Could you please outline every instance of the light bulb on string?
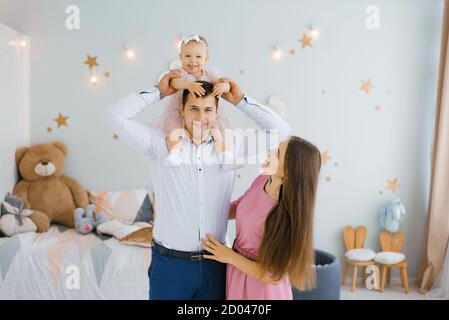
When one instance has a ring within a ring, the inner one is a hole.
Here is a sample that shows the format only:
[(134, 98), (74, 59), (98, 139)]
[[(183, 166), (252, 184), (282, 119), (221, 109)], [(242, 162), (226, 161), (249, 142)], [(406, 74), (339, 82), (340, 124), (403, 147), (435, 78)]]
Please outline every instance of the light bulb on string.
[(130, 60), (134, 59), (136, 54), (135, 50), (129, 47), (130, 46), (125, 46), (125, 57)]
[(276, 60), (280, 60), (282, 57), (282, 51), (278, 48), (280, 47), (276, 46), (273, 49), (273, 58)]
[(93, 85), (97, 85), (98, 81), (98, 78), (96, 74), (95, 73), (91, 73), (90, 78), (90, 80), (89, 78), (91, 84)]
[(317, 30), (313, 25), (309, 25), (309, 29), (308, 34), (309, 36), (315, 39), (318, 38), (319, 34), (318, 28)]

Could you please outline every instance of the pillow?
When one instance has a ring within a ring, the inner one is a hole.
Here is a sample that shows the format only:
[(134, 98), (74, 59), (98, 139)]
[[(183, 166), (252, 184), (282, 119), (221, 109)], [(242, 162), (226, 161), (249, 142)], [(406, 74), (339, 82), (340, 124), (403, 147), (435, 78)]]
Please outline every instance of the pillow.
[(95, 212), (104, 212), (110, 220), (116, 220), (129, 225), (133, 224), (136, 222), (144, 222), (152, 224), (153, 220), (153, 209), (152, 204), (153, 194), (151, 188), (138, 188), (134, 189), (126, 189), (102, 192), (89, 192), (89, 201), (97, 206)]
[(376, 254), (375, 252), (370, 249), (360, 248), (356, 248), (358, 249), (352, 249), (346, 252), (345, 255), (346, 258), (352, 261), (358, 261), (362, 262), (365, 261), (369, 261), (375, 258)]
[(152, 227), (145, 227), (143, 228), (138, 230), (126, 236), (120, 240), (120, 243), (128, 245), (132, 245), (150, 248), (152, 244), (152, 238), (153, 240), (152, 233)]
[(376, 262), (387, 265), (394, 265), (399, 263), (405, 260), (405, 255), (401, 253), (397, 252), (392, 252), (384, 251), (386, 252), (381, 252), (376, 254), (375, 260)]

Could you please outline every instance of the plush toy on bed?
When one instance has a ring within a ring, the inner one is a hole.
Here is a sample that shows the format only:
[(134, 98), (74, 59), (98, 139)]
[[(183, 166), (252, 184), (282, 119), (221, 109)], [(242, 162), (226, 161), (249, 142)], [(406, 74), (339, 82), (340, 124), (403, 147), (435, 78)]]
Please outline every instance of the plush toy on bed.
[(75, 228), (74, 213), (76, 208), (86, 208), (89, 202), (87, 192), (75, 179), (63, 175), (65, 158), (67, 154), (67, 147), (63, 142), (58, 141), (51, 143), (39, 144), (28, 147), (23, 147), (16, 150), (15, 157), (21, 180), (17, 183), (13, 190), (13, 195), (20, 197), (24, 202), (24, 208), (34, 211), (29, 217), (36, 226), (37, 232), (44, 232), (49, 229), (50, 223), (54, 222), (70, 228)]
[(79, 233), (86, 234), (91, 232), (100, 224), (104, 222), (109, 221), (105, 213), (97, 213), (94, 219), (94, 211), (96, 207), (94, 204), (90, 204), (86, 207), (86, 211), (82, 208), (77, 208), (74, 212), (75, 228)]
[(34, 211), (28, 209), (24, 209), (24, 201), (20, 197), (14, 196), (8, 193), (5, 198), (4, 202), (1, 204), (0, 213), (0, 233), (6, 236), (11, 236), (19, 233), (32, 232), (36, 232), (36, 226), (29, 217)]

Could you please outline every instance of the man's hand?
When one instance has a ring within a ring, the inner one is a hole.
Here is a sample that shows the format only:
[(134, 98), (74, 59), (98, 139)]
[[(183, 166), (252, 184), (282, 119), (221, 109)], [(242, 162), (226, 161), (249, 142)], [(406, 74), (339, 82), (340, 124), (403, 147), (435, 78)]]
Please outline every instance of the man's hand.
[(165, 75), (161, 79), (158, 84), (158, 88), (161, 93), (164, 97), (169, 96), (175, 93), (177, 90), (175, 89), (170, 86), (170, 80), (174, 78), (178, 78), (181, 77), (181, 72), (178, 70), (171, 70)]
[(215, 84), (213, 90), (212, 95), (219, 97), (221, 97), (223, 93), (226, 93), (230, 91), (230, 86), (229, 82), (219, 82)]
[(202, 86), (202, 83), (195, 82), (191, 82), (187, 89), (190, 93), (190, 94), (199, 96), (203, 96), (205, 94), (205, 90)]
[(240, 88), (237, 84), (236, 82), (229, 78), (220, 78), (217, 83), (222, 83), (227, 82), (230, 84), (230, 88), (229, 92), (225, 93), (222, 94), (222, 96), (225, 100), (234, 105), (236, 105), (242, 100), (244, 95)]

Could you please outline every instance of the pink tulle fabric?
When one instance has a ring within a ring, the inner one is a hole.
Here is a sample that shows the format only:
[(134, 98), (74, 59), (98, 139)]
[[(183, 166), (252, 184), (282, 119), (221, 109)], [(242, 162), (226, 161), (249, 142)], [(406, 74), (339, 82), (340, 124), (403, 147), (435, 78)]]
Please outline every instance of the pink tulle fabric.
[[(163, 114), (153, 122), (153, 125), (164, 133), (166, 137), (170, 137), (171, 133), (178, 129), (185, 129), (185, 123), (181, 113), (182, 105), (182, 98), (183, 90), (178, 90), (176, 93), (169, 97), (169, 101)], [(217, 117), (215, 122), (212, 127), (218, 129), (224, 138), (225, 129), (230, 129), (232, 127), (219, 101)], [(181, 76), (185, 79), (192, 81), (207, 81), (214, 84), (218, 81), (218, 77), (211, 71), (204, 70), (202, 76), (198, 78), (188, 73), (183, 69), (181, 67)]]

